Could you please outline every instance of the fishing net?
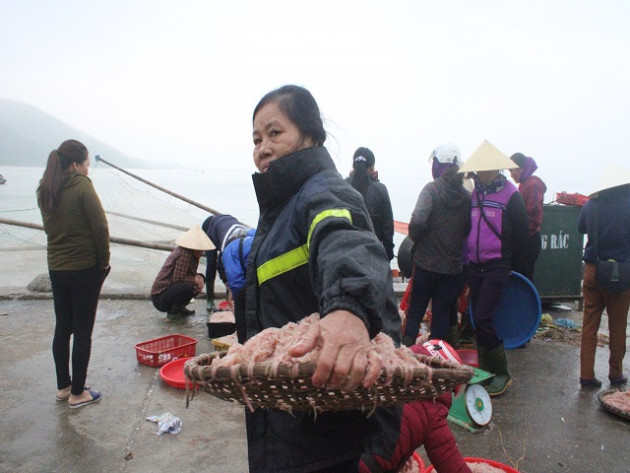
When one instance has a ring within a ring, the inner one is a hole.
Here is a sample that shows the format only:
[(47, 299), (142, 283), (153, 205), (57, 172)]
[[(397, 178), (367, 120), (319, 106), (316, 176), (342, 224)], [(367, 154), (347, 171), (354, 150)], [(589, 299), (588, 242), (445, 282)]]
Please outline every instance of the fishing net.
[[(210, 213), (111, 167), (99, 162), (90, 168), (90, 177), (106, 212), (112, 238), (124, 242), (111, 244), (111, 271), (102, 292), (121, 292), (127, 295), (137, 294), (148, 295), (154, 278), (167, 256), (175, 238), (194, 225), (200, 225)], [(0, 186), (0, 259), (2, 263), (0, 286), (5, 293), (24, 291), (40, 275), (47, 273), (46, 252), (46, 236), (42, 229), (26, 228), (24, 224), (43, 225), (35, 194), (38, 183), (43, 173), (43, 168), (15, 167), (2, 170), (8, 183)], [(245, 223), (255, 226), (257, 211), (250, 176), (251, 172), (219, 171), (209, 173), (184, 170), (130, 170), (133, 174), (210, 208), (232, 214)], [(203, 257), (198, 271), (205, 272), (205, 261)], [(155, 246), (150, 248), (138, 246), (138, 242), (147, 246)]]

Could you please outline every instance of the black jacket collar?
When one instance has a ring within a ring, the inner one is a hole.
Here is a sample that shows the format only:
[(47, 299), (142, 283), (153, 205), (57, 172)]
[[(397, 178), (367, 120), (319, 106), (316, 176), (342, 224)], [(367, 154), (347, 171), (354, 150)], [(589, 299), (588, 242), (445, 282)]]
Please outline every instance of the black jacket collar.
[(298, 191), (310, 177), (324, 170), (337, 170), (326, 148), (322, 147), (313, 147), (298, 151), (276, 160), (271, 163), (266, 173), (255, 173), (252, 177), (254, 186), (261, 211), (266, 208), (281, 204)]

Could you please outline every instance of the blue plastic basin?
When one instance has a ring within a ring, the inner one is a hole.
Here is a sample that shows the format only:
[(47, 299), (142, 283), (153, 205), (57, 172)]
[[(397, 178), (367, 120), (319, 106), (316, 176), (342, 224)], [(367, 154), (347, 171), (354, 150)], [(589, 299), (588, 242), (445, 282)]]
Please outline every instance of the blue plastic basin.
[[(495, 329), (499, 338), (503, 340), (506, 349), (512, 349), (522, 346), (532, 338), (539, 326), (542, 314), (541, 300), (535, 287), (525, 276), (512, 271), (493, 319)], [(469, 306), (470, 319), (473, 327), (475, 326), (472, 307)]]

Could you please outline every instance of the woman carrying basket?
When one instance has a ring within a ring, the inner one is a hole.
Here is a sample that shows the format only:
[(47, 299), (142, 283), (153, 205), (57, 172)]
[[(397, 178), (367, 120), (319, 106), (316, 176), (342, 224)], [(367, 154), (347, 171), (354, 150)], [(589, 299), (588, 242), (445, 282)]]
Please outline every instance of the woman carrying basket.
[[(269, 327), (281, 327), (290, 322), (295, 322), (317, 311), (323, 319), (289, 353), (297, 358), (308, 352), (318, 343), (323, 347), (312, 381), (315, 386), (351, 390), (360, 385), (370, 387), (380, 375), (381, 362), (370, 341), (379, 331), (386, 331), (399, 345), (400, 319), (397, 311), (388, 257), (383, 246), (373, 233), (369, 215), (362, 198), (339, 174), (324, 144), (326, 136), (318, 106), (309, 91), (301, 87), (289, 85), (268, 93), (255, 108), (253, 116), (254, 161), (259, 172), (252, 176), (260, 208), (260, 216), (247, 267), (246, 303), (246, 322), (248, 339)], [(299, 412), (289, 413), (273, 409), (258, 409), (246, 415), (250, 472), (356, 472), (366, 437), (375, 429), (390, 429), (395, 443), (400, 424), (401, 408), (379, 409), (368, 419), (363, 411), (351, 411), (319, 413)], [(390, 455), (394, 446), (380, 444), (379, 449), (383, 455)]]

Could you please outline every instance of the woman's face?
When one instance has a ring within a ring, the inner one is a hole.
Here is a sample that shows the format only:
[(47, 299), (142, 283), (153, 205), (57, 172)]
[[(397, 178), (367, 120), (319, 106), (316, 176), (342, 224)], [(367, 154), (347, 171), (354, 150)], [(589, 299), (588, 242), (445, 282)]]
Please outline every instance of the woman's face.
[(479, 179), (482, 184), (487, 185), (491, 183), (498, 175), (500, 171), (494, 170), (490, 171), (481, 171), (477, 172), (477, 175)]
[(88, 174), (90, 162), (89, 155), (80, 165), (75, 162), (72, 163), (72, 166), (75, 171), (87, 176)]
[(254, 117), (253, 126), (253, 134), (254, 150), (253, 155), (256, 168), (262, 173), (266, 172), (271, 162), (294, 152), (314, 146), (312, 140), (304, 137), (295, 124), (281, 111), (276, 102), (270, 102), (263, 106)]
[(510, 169), (510, 173), (513, 180), (517, 183), (519, 183), (521, 178), (522, 170), (521, 168), (513, 168), (515, 169)]

